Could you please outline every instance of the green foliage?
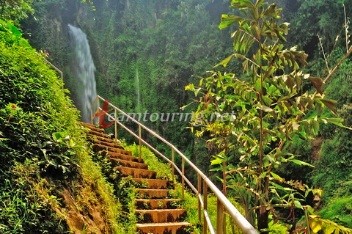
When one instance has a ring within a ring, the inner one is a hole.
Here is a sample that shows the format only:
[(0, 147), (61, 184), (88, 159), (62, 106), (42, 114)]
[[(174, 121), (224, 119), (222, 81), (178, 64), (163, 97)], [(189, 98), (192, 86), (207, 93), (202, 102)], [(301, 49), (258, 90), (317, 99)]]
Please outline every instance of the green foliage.
[[(38, 54), (22, 39), (18, 29), (12, 25), (1, 21), (1, 25), (5, 28), (0, 34), (5, 41), (0, 42), (1, 53), (0, 56), (0, 78), (1, 88), (0, 105), (1, 131), (6, 132), (6, 138), (10, 139), (5, 143), (11, 150), (8, 155), (15, 152), (19, 156), (15, 157), (14, 156), (2, 158), (5, 162), (18, 161), (23, 162), (25, 157), (30, 157), (40, 158), (39, 163), (44, 173), (53, 169), (50, 173), (56, 174), (55, 171), (65, 174), (74, 171), (72, 162), (73, 150), (68, 150), (74, 146), (69, 135), (65, 133), (66, 140), (57, 138), (59, 133), (65, 126), (60, 121), (67, 116), (69, 125), (71, 117), (68, 115), (78, 113), (72, 108), (72, 104), (67, 99), (62, 91), (63, 84), (57, 78), (54, 72), (49, 69), (45, 64), (42, 57)], [(60, 111), (64, 109), (68, 109), (67, 115), (60, 115)], [(48, 125), (47, 122), (48, 117), (53, 118), (53, 123)], [(16, 49), (16, 53), (12, 52)]]
[[(0, 91), (0, 131), (5, 139), (0, 146), (1, 176), (4, 180), (0, 185), (2, 193), (1, 215), (2, 224), (1, 229), (3, 233), (31, 233), (35, 230), (43, 233), (47, 231), (55, 233), (64, 233), (68, 229), (51, 209), (49, 204), (41, 200), (24, 178), (36, 177), (41, 173), (56, 178), (67, 177), (77, 172), (72, 142), (60, 139), (54, 133), (61, 131), (75, 120), (77, 112), (73, 109), (62, 88), (63, 84), (58, 80), (54, 72), (49, 69), (39, 54), (29, 46), (28, 42), (22, 39), (20, 31), (9, 22), (0, 21)], [(27, 171), (32, 171), (31, 174), (21, 175), (14, 172), (23, 162), (28, 166)], [(60, 113), (62, 109), (66, 109), (68, 113)], [(67, 118), (67, 122), (64, 125), (62, 120)]]
[(342, 196), (340, 197), (331, 199), (328, 203), (320, 212), (321, 216), (326, 219), (331, 220), (342, 225), (347, 227), (352, 228), (352, 222), (351, 218), (352, 210), (352, 198), (349, 196)]
[(28, 15), (33, 13), (32, 4), (33, 0), (2, 0), (0, 3), (0, 19), (5, 20), (11, 20), (17, 23), (21, 20), (28, 17)]
[[(344, 36), (339, 35), (345, 23), (344, 20), (344, 9), (343, 4), (345, 5), (348, 16), (351, 11), (352, 2), (348, 0), (332, 1), (334, 0), (304, 0), (306, 1), (298, 0), (297, 12), (291, 14), (292, 30), (290, 34), (290, 39), (291, 43), (299, 44), (309, 50), (310, 54), (318, 54), (318, 36), (322, 37), (324, 42), (324, 47), (329, 51), (331, 51), (336, 43), (343, 45), (345, 40)], [(304, 30), (305, 34), (301, 34), (302, 30)], [(339, 37), (341, 40), (336, 41)]]
[(316, 215), (310, 215), (309, 218), (309, 222), (310, 232), (315, 234), (318, 233), (325, 233), (329, 234), (334, 233), (348, 234), (352, 233), (352, 229), (347, 228), (337, 224), (329, 220), (324, 219)]
[[(321, 156), (316, 164), (316, 169), (314, 170), (313, 179), (314, 184), (323, 188), (324, 192), (324, 199), (325, 203), (334, 198), (334, 197), (350, 195), (351, 193), (349, 186), (344, 185), (347, 181), (351, 180), (351, 170), (344, 170), (351, 167), (352, 159), (351, 130), (347, 129), (336, 128), (331, 126), (331, 127), (322, 129), (321, 134), (325, 139), (321, 151)], [(326, 88), (326, 93), (328, 96), (337, 100), (338, 114), (345, 119), (344, 125), (350, 127), (352, 126), (351, 118), (350, 117), (352, 113), (351, 106), (352, 96), (350, 91), (352, 87), (351, 84), (352, 79), (351, 72), (351, 62), (344, 62), (335, 77), (329, 82)], [(338, 50), (331, 55), (331, 59), (335, 60), (336, 57), (342, 54), (341, 50)]]
[(90, 192), (80, 204), (87, 205), (91, 199), (98, 197), (108, 224), (110, 225), (109, 229), (116, 233), (120, 232), (120, 226), (117, 222), (119, 215), (119, 203), (114, 198), (111, 187), (106, 182), (97, 167), (90, 159), (83, 129), (78, 123), (78, 112), (73, 106), (67, 95), (68, 91), (63, 88), (63, 81), (57, 77), (54, 71), (50, 69), (43, 56), (32, 48), (26, 40), (22, 38), (19, 30), (11, 23), (0, 20), (0, 160), (1, 164), (0, 173), (2, 180), (0, 187), (1, 204), (0, 227), (1, 233), (64, 233), (69, 232), (69, 224), (65, 211), (56, 196), (60, 196), (61, 190), (72, 183), (79, 183), (81, 187)]
[[(235, 23), (239, 28), (232, 33), (233, 43), (233, 53), (217, 65), (226, 68), (234, 58), (243, 65), (236, 73), (231, 72), (211, 71), (209, 76), (200, 80), (198, 88), (191, 84), (185, 88), (193, 91), (198, 99), (198, 107), (193, 124), (193, 130), (197, 136), (207, 136), (211, 144), (218, 150), (212, 162), (216, 170), (223, 170), (227, 175), (222, 181), (244, 201), (249, 218), (256, 215), (259, 229), (268, 229), (269, 213), (273, 214), (273, 219), (281, 219), (294, 224), (296, 220), (282, 214), (282, 208), (290, 209), (292, 213), (296, 209), (303, 209), (302, 203), (309, 192), (304, 184), (284, 179), (279, 172), (281, 167), (289, 164), (301, 167), (312, 166), (307, 162), (300, 160), (290, 150), (294, 137), (300, 137), (304, 139), (310, 139), (318, 134), (320, 123), (327, 123), (342, 124), (340, 119), (327, 117), (321, 114), (323, 109), (334, 109), (333, 101), (327, 99), (323, 93), (323, 79), (311, 76), (302, 71), (302, 67), (307, 64), (307, 55), (295, 47), (285, 48), (286, 37), (288, 33), (288, 24), (281, 21), (281, 10), (274, 5), (268, 5), (263, 0), (251, 1), (235, 1), (231, 2), (231, 7), (241, 10), (238, 15), (223, 14), (219, 28), (225, 28)], [(311, 84), (317, 91), (309, 92), (302, 88), (306, 83)]]
[(14, 45), (14, 44), (23, 46), (24, 47), (29, 47), (29, 43), (24, 39), (22, 38), (22, 34), (20, 30), (15, 26), (14, 27), (13, 23), (1, 20), (0, 23), (0, 37), (1, 41), (2, 41), (8, 45)]
[[(313, 181), (315, 185), (323, 188), (324, 192), (323, 197), (324, 205), (321, 213), (322, 217), (333, 221), (342, 225), (346, 225), (347, 227), (352, 228), (350, 220), (351, 214), (350, 199), (348, 199), (352, 194), (351, 186), (352, 184), (352, 172), (346, 168), (352, 168), (352, 147), (351, 143), (352, 131), (348, 129), (336, 129), (333, 138), (325, 141), (322, 147), (321, 156), (313, 175)], [(352, 113), (351, 105), (344, 105), (340, 111), (342, 116), (346, 118), (346, 125), (351, 126), (350, 117)]]
[(0, 160), (4, 162), (3, 166), (12, 162), (23, 162), (27, 158), (37, 159), (42, 172), (56, 177), (60, 177), (63, 175), (66, 177), (72, 175), (73, 172), (76, 172), (76, 165), (72, 159), (75, 153), (72, 149), (73, 143), (67, 134), (66, 139), (58, 139), (56, 135), (59, 133), (53, 133), (54, 137), (50, 136), (50, 132), (52, 129), (48, 128), (46, 121), (32, 113), (25, 113), (21, 108), (14, 104), (12, 102), (4, 108), (0, 110), (0, 118), (2, 122), (1, 130), (6, 131), (6, 136), (8, 139), (6, 142), (7, 147), (5, 148), (7, 153), (2, 156)]
[(17, 163), (12, 170), (13, 177), (4, 180), (0, 187), (1, 192), (0, 195), (1, 201), (0, 210), (1, 208), (0, 217), (0, 231), (5, 234), (26, 233), (33, 233), (37, 232), (44, 233), (68, 233), (68, 228), (62, 217), (60, 217), (56, 214), (52, 212), (49, 201), (41, 198), (40, 195), (35, 192), (33, 188), (33, 184), (27, 183), (33, 175), (37, 176), (38, 170), (35, 160), (27, 159), (23, 164)]

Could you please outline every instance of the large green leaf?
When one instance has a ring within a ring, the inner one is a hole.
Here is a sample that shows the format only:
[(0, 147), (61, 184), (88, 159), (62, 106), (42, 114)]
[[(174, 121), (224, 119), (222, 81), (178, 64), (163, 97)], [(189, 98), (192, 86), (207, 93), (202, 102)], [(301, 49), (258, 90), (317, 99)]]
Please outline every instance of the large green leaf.
[(304, 166), (315, 167), (311, 164), (297, 159), (290, 159), (289, 161), (299, 166)]
[(235, 15), (223, 14), (221, 16), (221, 21), (219, 25), (219, 29), (224, 29), (228, 27), (234, 23), (235, 22), (241, 19), (241, 17)]
[(250, 8), (254, 6), (253, 2), (251, 1), (253, 0), (231, 0), (231, 5), (232, 7), (241, 9), (246, 8)]

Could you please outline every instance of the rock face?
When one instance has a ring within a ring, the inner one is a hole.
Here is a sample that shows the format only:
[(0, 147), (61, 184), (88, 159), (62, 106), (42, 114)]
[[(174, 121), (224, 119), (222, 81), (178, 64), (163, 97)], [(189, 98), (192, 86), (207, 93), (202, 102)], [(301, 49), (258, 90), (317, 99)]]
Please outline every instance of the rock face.
[(146, 165), (142, 159), (132, 156), (131, 152), (125, 150), (118, 142), (113, 140), (101, 129), (89, 124), (83, 124), (90, 129), (89, 134), (90, 141), (93, 143), (93, 149), (107, 156), (113, 163), (117, 165), (115, 168), (123, 176), (130, 177), (138, 184), (137, 193), (137, 197), (135, 201), (137, 221), (136, 229), (138, 233), (147, 234), (186, 234), (190, 233), (188, 230), (191, 225), (190, 223), (183, 221), (186, 216), (186, 211), (180, 207), (180, 199), (171, 197), (170, 192), (174, 187), (173, 182), (163, 179), (157, 178), (157, 173), (148, 169), (148, 165)]

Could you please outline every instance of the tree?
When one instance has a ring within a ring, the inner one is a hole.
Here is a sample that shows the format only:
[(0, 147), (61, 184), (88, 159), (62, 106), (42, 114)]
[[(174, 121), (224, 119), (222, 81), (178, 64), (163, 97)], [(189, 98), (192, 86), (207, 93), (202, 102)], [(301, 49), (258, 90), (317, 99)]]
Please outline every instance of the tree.
[[(289, 181), (279, 175), (279, 168), (286, 164), (296, 164), (303, 167), (312, 165), (298, 159), (289, 150), (294, 135), (308, 140), (317, 134), (321, 123), (333, 123), (341, 126), (341, 119), (324, 117), (322, 110), (329, 109), (331, 113), (335, 111), (335, 105), (334, 101), (326, 99), (323, 90), (324, 81), (328, 80), (336, 69), (328, 73), (326, 80), (304, 73), (302, 69), (307, 63), (307, 55), (295, 47), (285, 48), (286, 37), (288, 33), (288, 24), (281, 21), (281, 10), (274, 4), (269, 5), (263, 0), (231, 0), (231, 7), (239, 10), (238, 15), (228, 14), (223, 15), (219, 28), (224, 29), (235, 23), (238, 29), (232, 33), (233, 45), (233, 53), (217, 65), (217, 69), (210, 72), (209, 76), (201, 79), (198, 86), (191, 84), (185, 88), (193, 91), (197, 99), (198, 106), (192, 128), (196, 136), (208, 137), (209, 144), (216, 148), (217, 154), (213, 156), (212, 164), (223, 171), (223, 180), (224, 188), (239, 197), (246, 208), (246, 216), (253, 224), (255, 218), (259, 229), (264, 233), (269, 232), (269, 220), (283, 220), (294, 225), (297, 221), (295, 210), (304, 208), (302, 204), (310, 190), (307, 186), (298, 181)], [(308, 91), (302, 88), (308, 82), (317, 91)], [(235, 68), (237, 72), (229, 72), (230, 68)]]

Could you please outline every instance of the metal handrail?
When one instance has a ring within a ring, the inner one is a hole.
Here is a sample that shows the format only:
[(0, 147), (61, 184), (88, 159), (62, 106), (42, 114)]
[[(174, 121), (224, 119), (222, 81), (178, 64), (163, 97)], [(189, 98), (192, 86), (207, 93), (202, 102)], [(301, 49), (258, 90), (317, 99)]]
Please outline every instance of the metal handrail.
[[(139, 140), (139, 157), (141, 154), (141, 148), (142, 144), (147, 145), (150, 149), (169, 163), (170, 163), (173, 169), (173, 174), (175, 169), (181, 177), (182, 185), (182, 194), (184, 197), (184, 192), (185, 182), (197, 196), (198, 202), (198, 207), (199, 223), (202, 223), (201, 210), (203, 211), (203, 223), (204, 221), (203, 233), (207, 233), (209, 231), (215, 234), (215, 230), (210, 220), (207, 210), (207, 205), (208, 189), (210, 189), (217, 198), (217, 224), (216, 233), (219, 234), (226, 232), (223, 228), (225, 224), (223, 217), (225, 209), (237, 226), (246, 234), (257, 234), (259, 233), (242, 215), (226, 197), (206, 175), (196, 166), (179, 150), (175, 146), (147, 127), (117, 107), (110, 103), (108, 105), (114, 109), (114, 115), (107, 113), (105, 114), (115, 123), (115, 138), (117, 138), (118, 126), (120, 126), (133, 136)], [(142, 138), (142, 129), (146, 131), (166, 145), (169, 146), (172, 152), (172, 158), (171, 160), (156, 149)], [(185, 175), (184, 172), (185, 162), (196, 172), (198, 179), (197, 189)], [(118, 120), (117, 116), (118, 113), (124, 116), (133, 122), (138, 125), (138, 134), (135, 133)], [(175, 163), (175, 153), (181, 157), (181, 170)], [(98, 95), (96, 99), (98, 108), (101, 110), (99, 103), (106, 100)], [(94, 117), (92, 116), (92, 122)]]

